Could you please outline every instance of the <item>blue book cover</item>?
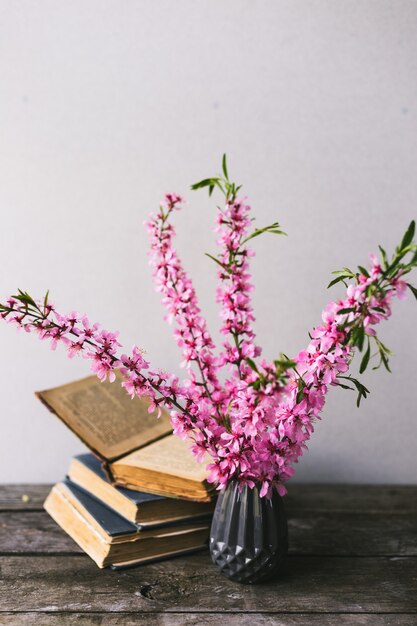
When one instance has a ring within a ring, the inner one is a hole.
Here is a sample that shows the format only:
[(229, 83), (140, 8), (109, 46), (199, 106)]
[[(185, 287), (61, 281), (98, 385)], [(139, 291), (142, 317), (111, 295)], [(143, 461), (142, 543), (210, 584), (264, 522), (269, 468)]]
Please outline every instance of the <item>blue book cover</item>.
[[(139, 505), (145, 502), (155, 501), (164, 499), (163, 496), (156, 495), (128, 489), (116, 486), (112, 487), (126, 498), (134, 503), (134, 504)], [(93, 472), (101, 479), (111, 485), (102, 467), (102, 463), (96, 456), (91, 453), (86, 453), (75, 456), (75, 458)]]
[(139, 532), (137, 525), (132, 523), (107, 506), (99, 500), (94, 497), (68, 479), (65, 479), (63, 482), (75, 498), (79, 501), (82, 506), (95, 520), (110, 537), (117, 537)]

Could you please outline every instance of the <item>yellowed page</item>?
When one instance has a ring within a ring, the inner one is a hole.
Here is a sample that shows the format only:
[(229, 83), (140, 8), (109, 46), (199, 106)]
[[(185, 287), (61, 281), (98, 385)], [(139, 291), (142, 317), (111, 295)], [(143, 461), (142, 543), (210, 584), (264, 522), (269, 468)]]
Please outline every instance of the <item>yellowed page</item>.
[[(190, 449), (190, 441), (184, 441), (175, 435), (170, 435), (143, 448), (135, 451), (117, 461), (112, 464), (112, 468), (117, 466), (117, 464), (151, 470), (163, 474), (171, 475), (195, 481), (202, 482), (207, 478), (207, 472), (205, 468), (206, 463), (198, 463), (195, 459)], [(209, 463), (209, 458), (205, 461)]]
[(132, 400), (121, 386), (120, 381), (101, 383), (95, 375), (81, 380), (37, 393), (38, 397), (91, 449), (107, 460), (111, 460), (118, 457), (172, 432), (168, 414), (165, 410), (160, 418), (148, 413), (149, 400), (136, 398)]

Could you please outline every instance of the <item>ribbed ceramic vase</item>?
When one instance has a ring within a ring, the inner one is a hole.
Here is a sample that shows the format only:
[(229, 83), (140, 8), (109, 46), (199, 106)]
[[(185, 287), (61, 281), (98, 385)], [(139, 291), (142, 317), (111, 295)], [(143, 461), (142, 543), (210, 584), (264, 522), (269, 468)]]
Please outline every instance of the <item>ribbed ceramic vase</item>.
[(220, 492), (214, 514), (210, 534), (210, 552), (213, 561), (224, 575), (236, 582), (251, 584), (265, 581), (277, 575), (282, 568), (288, 547), (287, 521), (282, 499), (275, 490), (271, 499), (259, 497), (259, 487), (251, 489), (245, 485), (240, 491), (238, 481), (231, 481), (224, 491)]

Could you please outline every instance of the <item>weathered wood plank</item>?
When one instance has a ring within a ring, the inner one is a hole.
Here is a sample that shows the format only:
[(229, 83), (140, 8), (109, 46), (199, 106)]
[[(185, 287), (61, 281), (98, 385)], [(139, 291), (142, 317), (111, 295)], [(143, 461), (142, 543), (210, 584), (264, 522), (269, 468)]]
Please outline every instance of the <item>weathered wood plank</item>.
[(396, 626), (416, 626), (416, 614), (397, 614), (393, 615), (379, 614), (340, 614), (318, 615), (309, 614), (287, 615), (279, 615), (256, 613), (247, 614), (201, 613), (185, 613), (130, 614), (57, 613), (53, 614), (49, 613), (0, 613), (0, 626), (72, 626), (76, 624), (92, 626), (216, 626), (220, 623), (225, 626), (334, 626), (337, 622), (338, 626)]
[[(316, 515), (311, 512), (306, 512), (302, 515), (289, 517), (290, 554), (303, 555), (320, 555), (397, 556), (404, 555), (417, 556), (417, 523), (412, 515), (383, 516), (376, 514), (367, 515), (329, 514)], [(31, 512), (11, 511), (0, 513), (0, 554), (21, 554), (28, 553), (51, 554), (69, 554), (80, 553), (81, 549), (69, 538), (45, 512)]]
[(130, 570), (115, 572), (107, 570), (101, 571), (86, 557), (3, 557), (0, 562), (2, 584), (0, 590), (0, 606), (4, 612), (15, 610), (49, 612), (58, 611), (91, 612), (206, 612), (221, 611), (235, 613), (283, 613), (373, 613), (417, 613), (417, 557), (375, 558), (327, 557), (289, 557), (285, 573), (276, 581), (257, 586), (246, 586), (235, 584), (220, 576), (215, 567), (210, 564), (206, 555), (195, 555)]
[[(388, 513), (392, 515), (406, 513), (417, 513), (417, 486), (377, 485), (354, 485), (294, 484), (290, 482), (288, 486), (289, 492), (285, 499), (286, 508), (289, 513), (307, 510), (313, 510), (317, 512), (338, 512), (361, 513), (365, 511), (369, 513)], [(52, 485), (0, 485), (0, 511), (16, 509), (21, 510), (41, 510), (43, 502)], [(29, 496), (28, 500), (23, 496)]]
[(399, 556), (403, 555), (417, 556), (417, 520), (414, 515), (407, 514), (390, 516), (386, 514), (359, 514), (337, 513), (330, 512), (318, 514), (306, 511), (298, 514), (294, 512), (290, 514), (288, 522), (289, 532), (289, 552), (296, 555), (375, 556)]
[(5, 510), (41, 510), (44, 501), (52, 486), (48, 484), (41, 484), (37, 485), (31, 484), (21, 484), (15, 485), (12, 484), (8, 485), (0, 485), (0, 511)]
[(288, 493), (284, 500), (287, 511), (293, 513), (308, 510), (325, 513), (329, 512), (336, 513), (387, 513), (391, 515), (407, 513), (414, 513), (417, 517), (417, 485), (351, 485), (319, 484), (294, 484), (288, 482)]
[(55, 522), (45, 511), (9, 511), (0, 513), (0, 554), (22, 554), (26, 553), (55, 554), (61, 553), (68, 554), (74, 554), (83, 552), (77, 545)]

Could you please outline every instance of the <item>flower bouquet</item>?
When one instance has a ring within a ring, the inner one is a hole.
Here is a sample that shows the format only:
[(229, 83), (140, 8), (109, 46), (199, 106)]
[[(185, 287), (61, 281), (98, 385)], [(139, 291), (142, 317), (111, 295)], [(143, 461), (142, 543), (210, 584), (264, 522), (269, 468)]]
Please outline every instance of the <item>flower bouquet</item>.
[(417, 299), (417, 289), (406, 281), (406, 276), (417, 264), (417, 246), (414, 241), (415, 223), (411, 223), (392, 257), (380, 246), (380, 256), (370, 255), (370, 267), (359, 266), (357, 271), (346, 268), (335, 272), (329, 287), (341, 281), (347, 288), (343, 299), (329, 302), (322, 313), (322, 322), (310, 331), (308, 346), (292, 359), (281, 353), (272, 361), (261, 358), (261, 347), (256, 343), (251, 293), (253, 289), (249, 267), (253, 252), (248, 243), (265, 233), (284, 235), (278, 222), (262, 228), (254, 228), (246, 198), (239, 195), (241, 187), (230, 181), (224, 155), (221, 175), (205, 179), (191, 186), (193, 190), (206, 188), (210, 195), (217, 189), (224, 197), (223, 205), (217, 209), (216, 224), (218, 254), (208, 255), (216, 265), (219, 284), (216, 298), (220, 307), (221, 333), (226, 337), (218, 352), (200, 310), (192, 281), (184, 269), (173, 245), (175, 232), (171, 221), (174, 211), (182, 209), (183, 199), (177, 194), (167, 194), (156, 213), (151, 215), (147, 223), (151, 248), (150, 259), (156, 288), (161, 294), (187, 373), (186, 380), (151, 366), (142, 349), (134, 345), (130, 352), (123, 352), (116, 332), (111, 332), (76, 312), (63, 314), (50, 302), (48, 293), (40, 302), (21, 290), (0, 306), (0, 315), (4, 321), (49, 342), (52, 349), (62, 343), (71, 358), (78, 354), (90, 362), (91, 368), (101, 380), (115, 381), (117, 372), (121, 374), (122, 385), (131, 397), (149, 396), (152, 401), (150, 410), (158, 413), (162, 404), (169, 409), (174, 433), (190, 441), (192, 453), (201, 461), (207, 463), (208, 480), (216, 484), (220, 492), (211, 534), (211, 555), (226, 575), (241, 582), (257, 582), (276, 573), (286, 549), (286, 528), (281, 498), (286, 492), (285, 483), (294, 474), (294, 465), (302, 454), (319, 418), (330, 386), (357, 390), (357, 406), (370, 391), (348, 371), (355, 353), (361, 353), (360, 373), (364, 372), (375, 355), (379, 359), (374, 369), (384, 366), (388, 371), (390, 351), (379, 339), (375, 329), (379, 322), (390, 318), (393, 299), (403, 297), (409, 288)]

